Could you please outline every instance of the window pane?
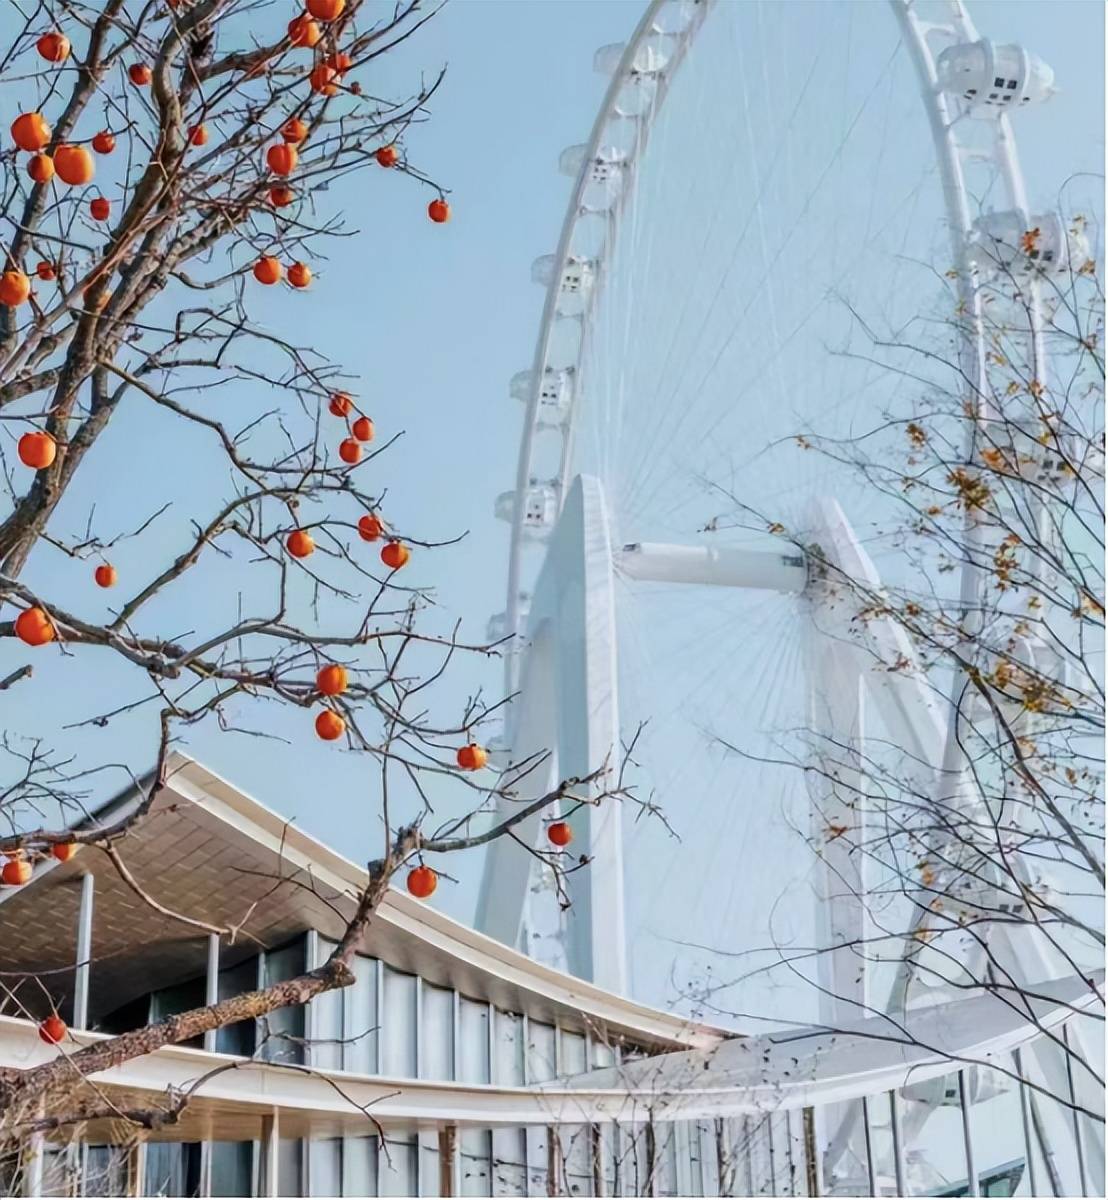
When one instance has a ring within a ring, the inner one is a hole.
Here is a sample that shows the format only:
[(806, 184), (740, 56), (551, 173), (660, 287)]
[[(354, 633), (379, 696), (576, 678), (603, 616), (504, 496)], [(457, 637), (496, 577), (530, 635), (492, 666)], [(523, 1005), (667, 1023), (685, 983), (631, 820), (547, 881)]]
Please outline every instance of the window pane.
[(250, 1197), (251, 1191), (254, 1142), (214, 1142), (211, 1146), (211, 1195), (215, 1197)]
[(309, 1175), (309, 1195), (316, 1197), (325, 1197), (336, 1196), (341, 1193), (342, 1143), (340, 1139), (321, 1139), (311, 1141), (308, 1147)]
[(566, 1031), (560, 1029), (561, 1049), (561, 1054), (559, 1074), (564, 1076), (573, 1075), (585, 1072), (587, 1068), (587, 1059), (586, 1040), (584, 1035)]
[(395, 971), (385, 966), (383, 979), (382, 1060), (382, 1075), (413, 1079), (417, 1074), (416, 1031), (416, 977)]
[(463, 997), (460, 1001), (459, 1077), (462, 1082), (486, 1083), (490, 1081), (488, 1005), (483, 1002), (471, 1000)]
[[(152, 994), (150, 1000), (150, 1022), (157, 1022), (171, 1016), (204, 1006), (206, 1002), (206, 979), (202, 976), (197, 977), (171, 987), (160, 989)], [(180, 1044), (200, 1048), (204, 1043), (201, 1035)]]
[[(258, 981), (258, 956), (252, 956), (243, 962), (220, 971), (218, 978), (218, 996), (221, 1001), (255, 989)], [(249, 1056), (254, 1053), (256, 1028), (254, 1020), (247, 1020), (219, 1029), (216, 1034), (216, 1047), (219, 1052)]]
[(145, 1194), (177, 1197), (198, 1195), (200, 1179), (200, 1143), (151, 1142), (147, 1144)]
[[(270, 1013), (262, 1020), (263, 1057), (270, 1061), (303, 1062), (304, 1011), (302, 1006), (290, 1006)], [(304, 937), (280, 949), (267, 952), (264, 957), (265, 980), (266, 986), (292, 978), (304, 971)]]
[(278, 1195), (299, 1197), (303, 1194), (302, 1171), (302, 1142), (297, 1139), (278, 1139)]
[(90, 1145), (85, 1148), (85, 1168), (82, 1195), (92, 1197), (107, 1197), (124, 1195), (127, 1191), (127, 1160), (126, 1151), (116, 1146), (98, 1146)]
[(413, 1196), (417, 1194), (417, 1146), (413, 1135), (390, 1134), (381, 1153), (379, 1167), (381, 1196)]
[(497, 1083), (508, 1085), (522, 1085), (524, 1080), (524, 1056), (523, 1023), (522, 1016), (498, 1011), (495, 1014), (495, 1036), (496, 1058), (494, 1079)]
[(527, 1049), (528, 1069), (528, 1077), (531, 1082), (544, 1082), (552, 1079), (556, 1076), (555, 1061), (555, 1027), (531, 1019), (528, 1024), (528, 1045)]
[(491, 1196), (491, 1174), (490, 1170), (491, 1140), (489, 1130), (464, 1129), (459, 1131), (461, 1187), (461, 1194), (465, 1196)]
[(492, 1189), (495, 1196), (519, 1196), (526, 1193), (525, 1144), (525, 1134), (523, 1128), (493, 1129), (492, 1136), (493, 1167), (492, 1174)]
[(528, 1194), (532, 1196), (546, 1196), (548, 1191), (549, 1133), (547, 1127), (527, 1127), (525, 1132), (528, 1155)]
[(965, 1146), (957, 1071), (938, 1078), (909, 1085), (902, 1090), (902, 1126), (905, 1130), (905, 1161), (906, 1189), (909, 1195), (936, 1195), (967, 1186)]
[(419, 1195), (426, 1197), (437, 1197), (441, 1195), (441, 1170), (438, 1149), (438, 1132), (431, 1129), (419, 1130), (418, 1137), (420, 1166)]
[(342, 1166), (342, 1195), (349, 1197), (376, 1196), (377, 1192), (377, 1139), (373, 1137), (353, 1137), (343, 1139)]
[[(865, 1129), (863, 1121), (861, 1099), (847, 1102), (825, 1105), (819, 1109), (817, 1143), (822, 1162), (824, 1185), (828, 1193), (868, 1195), (870, 1190), (865, 1145)], [(906, 1115), (902, 1111), (902, 1123)]]
[(568, 1192), (572, 1195), (594, 1195), (595, 1189), (592, 1167), (592, 1131), (589, 1125), (561, 1125), (557, 1130), (560, 1164)]
[(618, 1063), (617, 1049), (615, 1045), (603, 1039), (599, 1039), (594, 1036), (592, 1043), (592, 1065), (596, 1068), (610, 1067)]
[[(972, 1081), (971, 1123), (975, 1161), (982, 1194), (1031, 1196), (1020, 1091), (1018, 1084), (1012, 1076), (1016, 1074), (1014, 1062), (1010, 1057), (1005, 1064), (1011, 1074), (985, 1069), (970, 1068), (969, 1077)], [(1049, 1190), (1048, 1179), (1037, 1177), (1036, 1183), (1044, 1190)]]
[[(327, 1069), (338, 1069), (342, 1067), (343, 1011), (344, 999), (340, 988), (318, 995), (310, 1002), (312, 1013), (312, 1034), (311, 1065)], [(319, 963), (323, 963), (333, 950), (336, 944), (321, 938), (317, 941)]]
[(657, 1196), (678, 1196), (676, 1153), (676, 1129), (673, 1122), (659, 1122), (654, 1125), (655, 1188)]
[(421, 1078), (436, 1080), (453, 1080), (453, 992), (424, 983), (422, 989), (421, 1062)]
[(363, 956), (355, 956), (353, 963), (355, 982), (343, 991), (344, 1031), (343, 1064), (345, 1070), (368, 1075), (377, 1074), (378, 1026), (377, 999), (377, 961)]

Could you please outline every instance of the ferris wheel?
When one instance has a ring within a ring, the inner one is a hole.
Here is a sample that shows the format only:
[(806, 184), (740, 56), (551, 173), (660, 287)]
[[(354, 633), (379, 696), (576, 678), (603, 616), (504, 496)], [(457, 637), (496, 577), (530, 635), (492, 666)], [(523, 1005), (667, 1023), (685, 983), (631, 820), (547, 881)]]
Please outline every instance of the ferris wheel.
[[(969, 386), (984, 370), (979, 283), (992, 249), (1038, 227), (1037, 262), (1007, 264), (1018, 270), (1065, 270), (1075, 249), (1058, 217), (1029, 210), (1013, 135), (1021, 111), (1050, 97), (1054, 73), (1028, 49), (982, 38), (959, 0), (764, 3), (652, 0), (628, 43), (599, 49), (594, 66), (610, 80), (588, 140), (563, 152), (558, 167), (574, 181), (557, 247), (531, 268), (546, 297), (532, 364), (510, 381), (524, 414), (515, 486), (496, 506), (511, 528), (506, 606), (490, 632), (514, 639), (505, 664), (511, 703), (502, 754), (517, 764), (551, 750), (522, 790), (538, 794), (558, 777), (581, 776), (631, 751), (641, 794), (665, 819), (611, 804), (576, 811), (573, 848), (591, 856), (590, 869), (569, 876), (570, 908), (560, 906), (536, 858), (507, 838), (490, 847), (479, 903), (478, 927), (545, 960), (618, 991), (658, 1002), (688, 972), (712, 971), (710, 947), (756, 948), (848, 943), (859, 928), (856, 865), (830, 845), (815, 872), (802, 844), (817, 808), (821, 822), (855, 822), (799, 770), (813, 731), (844, 746), (872, 738), (953, 779), (961, 768), (951, 714), (918, 674), (873, 679), (847, 610), (821, 582), (804, 548), (814, 546), (852, 578), (900, 584), (909, 568), (897, 539), (894, 501), (871, 493), (847, 463), (808, 450), (807, 437), (848, 443), (909, 403), (920, 376), (872, 353), (874, 343), (927, 342), (953, 289), (970, 331), (957, 348)], [(827, 955), (826, 989), (841, 998), (865, 994), (855, 957)], [(1036, 285), (1031, 281), (1026, 351), (1040, 378), (1043, 350)], [(865, 631), (883, 657), (908, 649), (895, 628), (874, 621)], [(745, 1011), (772, 1012), (780, 997), (749, 982)], [(538, 821), (518, 828), (519, 842), (542, 845)], [(967, 568), (957, 586), (970, 598), (982, 582)]]

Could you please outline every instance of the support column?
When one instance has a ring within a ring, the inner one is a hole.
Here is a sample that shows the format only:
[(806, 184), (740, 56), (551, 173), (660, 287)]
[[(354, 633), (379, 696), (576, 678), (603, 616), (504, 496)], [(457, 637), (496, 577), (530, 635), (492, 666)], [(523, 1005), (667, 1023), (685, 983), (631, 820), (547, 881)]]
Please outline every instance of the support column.
[(260, 1145), (260, 1154), (261, 1176), (258, 1194), (263, 1197), (278, 1197), (279, 1143), (279, 1113), (275, 1108), (271, 1113), (263, 1117)]
[(452, 1197), (458, 1195), (458, 1156), (457, 1127), (453, 1125), (441, 1126), (438, 1132), (439, 1177), (439, 1195), (443, 1197)]
[(76, 955), (73, 1004), (71, 1027), (75, 1029), (86, 1029), (88, 1024), (89, 983), (92, 948), (92, 928), (94, 897), (94, 876), (89, 872), (82, 876), (76, 939)]
[(127, 1150), (127, 1179), (128, 1195), (134, 1197), (141, 1197), (146, 1195), (145, 1186), (145, 1170), (147, 1143), (143, 1141), (137, 1141)]
[[(215, 1005), (219, 999), (219, 979), (220, 945), (219, 935), (210, 933), (207, 940), (207, 953), (205, 999), (205, 1005)], [(206, 1197), (211, 1195), (212, 1159), (212, 1143), (210, 1139), (205, 1139), (200, 1148), (200, 1196)], [(208, 1030), (203, 1036), (203, 1049), (213, 1053), (217, 1048), (218, 1030)]]

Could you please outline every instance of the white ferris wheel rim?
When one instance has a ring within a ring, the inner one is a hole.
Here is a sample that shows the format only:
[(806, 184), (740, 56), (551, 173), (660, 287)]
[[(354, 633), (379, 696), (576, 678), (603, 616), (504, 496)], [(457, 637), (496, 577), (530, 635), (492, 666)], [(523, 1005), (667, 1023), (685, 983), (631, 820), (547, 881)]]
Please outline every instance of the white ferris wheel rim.
[[(525, 631), (520, 609), (525, 541), (524, 512), (540, 418), (540, 392), (557, 321), (560, 284), (580, 223), (591, 215), (582, 206), (590, 169), (611, 123), (619, 118), (617, 102), (648, 39), (664, 31), (657, 17), (668, 8), (692, 14), (675, 37), (673, 51), (665, 61), (656, 96), (639, 120), (638, 151), (646, 152), (652, 126), (664, 106), (666, 95), (717, 0), (651, 0), (628, 42), (612, 75), (583, 151), (554, 255), (534, 352), (518, 457), (510, 532), (504, 634), (515, 646)], [(934, 57), (927, 43), (929, 24), (917, 19), (917, 0), (889, 0), (895, 20), (899, 20), (919, 77), (921, 96), (931, 127), (950, 228), (954, 261), (959, 271), (959, 290), (975, 318), (976, 334), (969, 341), (973, 378), (983, 369), (979, 296), (966, 255), (971, 219), (959, 137), (959, 121), (937, 83)], [(1012, 208), (1027, 220), (1029, 213), (1023, 176), (1008, 116), (1003, 112), (996, 116), (995, 165), (1003, 180)], [(1039, 288), (1033, 284), (1029, 290), (1031, 356), (1041, 379), (1043, 358)], [(962, 0), (944, 0), (950, 22), (964, 42), (977, 42), (980, 36)], [(520, 653), (505, 654), (506, 694), (513, 694), (518, 683)], [(962, 570), (962, 596), (975, 595), (980, 582), (972, 568)], [(613, 207), (620, 210), (633, 201), (637, 162), (632, 164), (632, 185), (622, 189)], [(563, 444), (562, 485), (573, 432), (572, 409)], [(580, 319), (585, 327), (598, 310), (595, 301), (587, 304)], [(589, 337), (583, 327), (578, 353), (579, 364)], [(610, 223), (611, 238), (618, 237), (619, 220)], [(565, 486), (558, 491), (559, 506), (565, 499)]]

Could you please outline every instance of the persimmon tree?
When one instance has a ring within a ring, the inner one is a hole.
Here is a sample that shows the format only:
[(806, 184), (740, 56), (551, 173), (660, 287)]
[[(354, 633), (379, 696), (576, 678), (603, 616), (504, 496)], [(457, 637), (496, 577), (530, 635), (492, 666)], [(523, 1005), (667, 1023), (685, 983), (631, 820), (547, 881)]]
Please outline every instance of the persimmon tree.
[[(431, 698), (458, 653), (488, 654), (428, 618), (425, 594), (405, 585), (404, 567), (434, 544), (390, 518), (378, 457), (396, 434), (380, 437), (343, 364), (254, 315), (277, 289), (327, 296), (312, 267), (330, 243), (367, 258), (381, 230), (359, 233), (328, 207), (346, 176), (365, 171), (375, 187), (407, 188), (420, 219), (441, 226), (451, 216), (446, 194), (409, 157), (410, 135), (442, 81), (441, 73), (398, 100), (370, 94), (376, 63), (418, 32), (435, 11), (410, 0), (386, 11), (359, 0), (307, 0), (306, 12), (252, 0), (62, 0), (21, 10), (0, 60), (14, 112), (2, 157), (0, 319), (0, 441), (10, 502), (0, 514), (0, 638), (6, 660), (0, 702), (16, 705), (45, 657), (61, 658), (71, 688), (88, 702), (80, 727), (102, 729), (138, 717), (149, 738), (125, 756), (142, 800), (121, 819), (89, 820), (83, 799), (106, 765), (62, 729), (4, 743), (0, 833), (5, 885), (23, 886), (39, 858), (101, 852), (125, 872), (126, 839), (162, 793), (174, 738), (202, 722), (263, 735), (275, 704), (295, 711), (302, 735), (363, 756), (385, 834), (382, 848), (366, 847), (369, 879), (343, 937), (325, 964), (298, 977), (87, 1046), (72, 1045), (43, 1067), (0, 1071), (0, 1106), (17, 1135), (96, 1115), (104, 1098), (73, 1083), (111, 1065), (351, 983), (351, 960), (393, 875), (404, 867), (412, 894), (430, 896), (437, 877), (421, 856), (473, 849), (538, 812), (625, 796), (615, 772), (564, 782), (478, 834), (468, 818), (500, 794), (517, 799), (535, 761), (492, 772), (478, 728), (497, 706), (475, 698), (441, 719)], [(106, 528), (95, 500), (129, 486), (121, 461), (138, 455), (152, 409), (173, 442), (173, 469), (135, 481), (129, 526)], [(399, 776), (418, 808), (427, 786), (463, 788), (465, 815), (448, 819), (390, 812), (388, 780)], [(543, 856), (559, 872), (579, 867), (558, 825)], [(56, 1017), (43, 1025), (43, 1039), (58, 1043), (68, 1034)], [(166, 1117), (165, 1113), (131, 1114), (138, 1125)], [(194, 475), (183, 504), (175, 485)], [(138, 778), (154, 762), (151, 784)]]
[[(913, 1007), (989, 995), (1036, 1023), (1049, 981), (1071, 975), (1084, 983), (1073, 1011), (1091, 1015), (1068, 1035), (1039, 1024), (1043, 1043), (1062, 1066), (1055, 1074), (1023, 1063), (1034, 1120), (1044, 1096), (1103, 1125), (1102, 1054), (1080, 1031), (1103, 1022), (1104, 888), (1104, 295), (1098, 265), (1087, 249), (1091, 229), (1080, 215), (1070, 221), (1063, 269), (1041, 269), (1039, 228), (1022, 231), (1016, 244), (987, 241), (976, 281), (981, 321), (958, 299), (956, 272), (934, 272), (946, 285), (926, 339), (882, 327), (880, 313), (850, 310), (859, 339), (850, 349), (895, 381), (888, 407), (852, 437), (821, 437), (817, 429), (797, 431), (796, 454), (824, 456), (861, 481), (885, 519), (866, 532), (901, 556), (895, 579), (860, 571), (773, 514), (734, 501), (717, 526), (767, 530), (793, 542), (809, 563), (809, 590), (833, 601), (849, 616), (831, 631), (854, 654), (860, 678), (883, 696), (902, 688), (949, 725), (931, 757), (877, 730), (857, 739), (806, 728), (783, 757), (806, 776), (815, 815), (811, 827), (795, 830), (818, 860), (816, 894), (853, 897), (857, 918), (852, 936), (834, 945), (785, 941), (736, 953), (736, 970), (698, 993), (710, 1010), (740, 980), (765, 973), (821, 996), (821, 1020), (885, 1018), (888, 1039), (912, 1044)], [(836, 991), (822, 965), (832, 953), (847, 962)], [(724, 742), (743, 755), (742, 730)]]

